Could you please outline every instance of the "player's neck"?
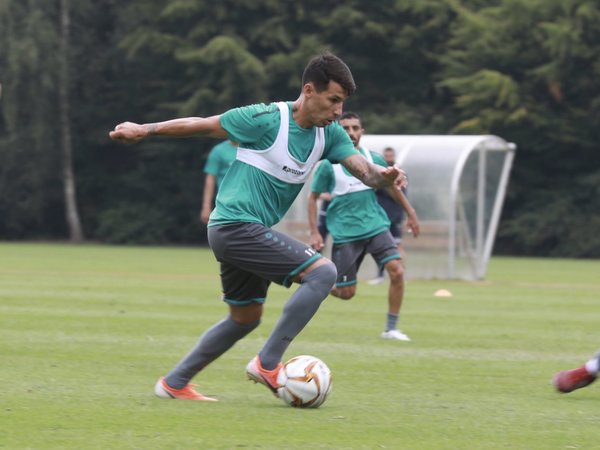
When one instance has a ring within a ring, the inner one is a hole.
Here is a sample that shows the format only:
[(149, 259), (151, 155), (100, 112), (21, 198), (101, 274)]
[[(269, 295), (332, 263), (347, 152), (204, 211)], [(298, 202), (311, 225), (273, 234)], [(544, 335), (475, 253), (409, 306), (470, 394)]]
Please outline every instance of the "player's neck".
[(297, 100), (293, 102), (292, 109), (292, 116), (294, 121), (302, 128), (308, 129), (316, 126), (308, 113), (306, 106), (304, 95), (301, 94)]

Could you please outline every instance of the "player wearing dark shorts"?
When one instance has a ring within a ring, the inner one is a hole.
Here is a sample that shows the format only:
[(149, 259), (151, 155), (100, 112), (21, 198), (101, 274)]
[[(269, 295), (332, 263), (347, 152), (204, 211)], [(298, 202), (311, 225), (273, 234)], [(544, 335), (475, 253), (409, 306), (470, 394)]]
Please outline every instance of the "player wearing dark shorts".
[[(357, 273), (365, 255), (370, 254), (374, 257), (378, 265), (388, 272), (390, 279), (386, 325), (381, 337), (387, 339), (410, 341), (409, 337), (397, 328), (404, 291), (404, 270), (395, 240), (389, 230), (390, 222), (385, 212), (377, 201), (374, 190), (360, 181), (340, 165), (325, 161), (318, 167), (312, 182), (308, 208), (312, 247), (318, 250), (323, 246), (322, 238), (315, 225), (315, 202), (322, 192), (330, 192), (332, 198), (327, 212), (328, 229), (333, 238), (332, 257), (338, 271), (336, 286), (332, 291), (333, 295), (343, 299), (350, 299), (356, 294), (357, 282)], [(360, 118), (355, 113), (344, 113), (339, 121), (350, 137), (357, 150), (369, 161), (387, 168), (385, 160), (379, 154), (360, 147), (359, 143), (363, 132)], [(388, 190), (390, 195), (407, 210), (409, 225), (417, 237), (419, 231), (417, 216), (406, 198), (395, 186)]]
[(309, 322), (334, 285), (337, 273), (334, 264), (304, 244), (271, 229), (287, 212), (319, 160), (337, 161), (371, 187), (391, 186), (400, 174), (397, 168), (382, 168), (369, 163), (357, 153), (347, 135), (335, 120), (341, 114), (344, 100), (356, 90), (351, 72), (343, 61), (328, 52), (311, 59), (304, 71), (300, 96), (295, 101), (253, 105), (229, 110), (223, 114), (205, 118), (191, 117), (150, 124), (121, 123), (110, 133), (111, 139), (132, 144), (154, 134), (175, 137), (197, 135), (230, 140), (238, 144), (236, 158), (222, 181), (208, 225), (209, 243), (221, 265), (221, 277), (224, 299), (229, 309), (228, 315), (205, 332), (197, 343), (166, 377), (159, 379), (155, 386), (155, 394), (164, 398), (215, 401), (194, 390), (190, 380), (259, 325), (269, 285), (272, 281), (289, 287), (294, 281), (300, 284), (288, 300), (281, 316), (261, 350), (247, 365), (246, 372), (249, 378), (264, 385), (276, 394), (278, 374), (282, 366), (281, 358), (292, 341)]
[(338, 276), (336, 282), (336, 287), (341, 287), (355, 285), (357, 282), (357, 273), (363, 259), (366, 254), (371, 254), (379, 266), (384, 267), (389, 261), (402, 259), (397, 250), (394, 240), (390, 233), (384, 230), (371, 237), (344, 243), (334, 243), (332, 251), (332, 260), (336, 266), (338, 272)]

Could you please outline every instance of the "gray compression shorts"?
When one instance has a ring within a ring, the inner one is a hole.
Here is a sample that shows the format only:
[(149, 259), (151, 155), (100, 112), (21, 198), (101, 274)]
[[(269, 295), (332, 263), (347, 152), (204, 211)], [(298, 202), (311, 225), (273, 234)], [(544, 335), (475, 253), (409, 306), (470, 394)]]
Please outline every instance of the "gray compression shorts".
[(220, 271), (223, 293), (223, 300), (230, 305), (239, 306), (255, 303), (264, 303), (269, 285), (273, 282), (288, 287), (292, 284), (293, 280), (299, 273), (322, 256), (308, 245), (277, 231), (257, 223), (237, 223), (208, 227), (208, 240), (212, 250), (221, 266)]
[(369, 238), (342, 244), (334, 244), (332, 248), (332, 260), (336, 266), (338, 273), (338, 277), (336, 281), (336, 287), (342, 287), (357, 284), (357, 274), (364, 257), (367, 253), (372, 255), (378, 265), (382, 267), (388, 262), (395, 259), (401, 259), (396, 242), (388, 229), (376, 235)]

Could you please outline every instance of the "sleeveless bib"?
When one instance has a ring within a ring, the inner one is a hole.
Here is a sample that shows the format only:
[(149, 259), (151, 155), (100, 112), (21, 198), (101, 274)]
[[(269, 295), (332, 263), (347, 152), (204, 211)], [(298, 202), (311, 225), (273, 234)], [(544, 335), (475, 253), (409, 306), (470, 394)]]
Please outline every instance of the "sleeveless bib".
[(325, 141), (323, 128), (316, 127), (315, 143), (306, 162), (299, 161), (291, 155), (288, 148), (289, 128), (289, 108), (287, 103), (278, 101), (277, 105), (280, 111), (280, 127), (276, 139), (272, 146), (264, 150), (254, 150), (238, 147), (236, 159), (269, 174), (282, 181), (293, 184), (301, 184), (306, 182), (317, 162), (321, 159), (324, 149), (324, 145)]
[[(335, 179), (335, 186), (333, 191), (331, 194), (332, 198), (341, 195), (372, 189), (372, 188), (366, 185), (352, 175), (345, 174), (342, 164), (332, 164), (333, 171)], [(362, 155), (371, 163), (373, 163), (372, 155), (369, 150), (365, 149), (365, 155)]]

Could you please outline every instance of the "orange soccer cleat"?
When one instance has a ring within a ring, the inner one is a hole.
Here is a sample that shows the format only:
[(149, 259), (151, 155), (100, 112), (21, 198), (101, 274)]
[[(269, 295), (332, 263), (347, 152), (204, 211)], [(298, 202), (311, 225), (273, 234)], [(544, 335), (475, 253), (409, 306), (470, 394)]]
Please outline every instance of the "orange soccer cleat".
[(180, 389), (176, 389), (172, 388), (168, 385), (164, 378), (159, 379), (155, 386), (155, 393), (158, 397), (165, 398), (185, 400), (205, 401), (214, 402), (218, 401), (216, 398), (208, 397), (196, 392), (193, 388), (195, 384), (188, 384), (184, 387)]
[(246, 368), (246, 373), (248, 378), (256, 383), (261, 383), (271, 390), (276, 397), (279, 397), (278, 392), (279, 384), (277, 380), (278, 379), (278, 375), (283, 366), (280, 362), (275, 369), (267, 370), (262, 367), (259, 356), (257, 354), (248, 364)]

